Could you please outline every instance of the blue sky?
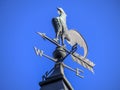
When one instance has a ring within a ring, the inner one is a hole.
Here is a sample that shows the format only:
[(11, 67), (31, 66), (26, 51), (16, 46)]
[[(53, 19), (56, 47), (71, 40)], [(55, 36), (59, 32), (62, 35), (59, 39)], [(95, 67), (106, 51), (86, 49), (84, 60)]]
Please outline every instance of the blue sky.
[[(82, 79), (78, 77), (72, 72), (65, 68), (65, 74), (67, 78), (70, 82), (74, 89), (75, 90), (120, 90), (120, 61), (119, 57), (120, 45), (120, 1), (118, 0), (54, 0), (50, 1), (46, 0), (0, 0), (0, 43), (0, 90), (39, 90), (39, 86), (38, 84), (41, 79), (42, 75), (48, 70), (54, 66), (53, 62), (43, 57), (41, 58), (37, 56), (34, 51), (34, 45), (40, 49), (44, 50), (45, 53), (52, 56), (52, 51), (54, 50), (55, 46), (47, 41), (44, 41), (41, 37), (36, 34), (36, 32), (44, 32), (53, 39), (55, 35), (54, 30), (51, 23), (51, 18), (58, 16), (57, 12), (56, 7), (62, 7), (67, 14), (67, 24), (69, 29), (75, 29), (82, 34), (87, 42), (89, 50), (87, 57), (96, 64), (95, 68), (95, 74), (93, 74), (89, 71), (83, 68), (83, 67), (72, 61), (71, 57), (68, 57), (65, 61), (66, 64), (74, 68), (77, 67), (85, 71), (83, 75), (86, 77)], [(81, 48), (78, 52), (82, 52)]]

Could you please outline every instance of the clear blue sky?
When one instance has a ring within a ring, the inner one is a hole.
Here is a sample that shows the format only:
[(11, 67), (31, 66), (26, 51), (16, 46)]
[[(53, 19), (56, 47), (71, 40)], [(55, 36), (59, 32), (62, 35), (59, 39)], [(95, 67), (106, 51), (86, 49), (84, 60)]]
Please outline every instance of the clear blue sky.
[(36, 55), (33, 48), (35, 46), (43, 50), (46, 54), (51, 55), (52, 51), (54, 50), (55, 46), (47, 41), (45, 41), (35, 33), (38, 32), (44, 32), (53, 39), (55, 35), (54, 30), (51, 23), (51, 19), (57, 16), (57, 12), (56, 7), (62, 7), (66, 11), (67, 15), (67, 20), (68, 28), (70, 29), (72, 28), (77, 30), (83, 35), (87, 42), (89, 49), (88, 55), (87, 57), (96, 64), (95, 68), (95, 74), (93, 74), (76, 63), (69, 57), (66, 59), (65, 63), (73, 68), (77, 67), (85, 71), (83, 75), (86, 77), (82, 79), (78, 77), (72, 72), (65, 68), (65, 74), (67, 78), (71, 83), (75, 90), (120, 90), (120, 32), (120, 0), (50, 0), (10, 0), (0, 0), (0, 90), (39, 90), (38, 82), (42, 80), (41, 79), (42, 75), (48, 70), (53, 67), (54, 63), (43, 57), (41, 58)]

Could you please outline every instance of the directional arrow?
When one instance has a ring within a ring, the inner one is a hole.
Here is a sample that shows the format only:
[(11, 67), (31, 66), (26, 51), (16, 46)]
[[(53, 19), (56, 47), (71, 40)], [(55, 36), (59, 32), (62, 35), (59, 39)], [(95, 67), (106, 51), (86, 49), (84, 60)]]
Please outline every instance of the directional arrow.
[(43, 39), (46, 39), (54, 44), (59, 47), (62, 47), (67, 53), (71, 54), (72, 57), (74, 61), (75, 61), (79, 64), (81, 64), (81, 65), (89, 70), (94, 73), (93, 66), (94, 68), (95, 64), (89, 60), (85, 58), (84, 58), (80, 55), (77, 53), (72, 53), (63, 46), (62, 46), (54, 40), (50, 38), (43, 33), (37, 32)]

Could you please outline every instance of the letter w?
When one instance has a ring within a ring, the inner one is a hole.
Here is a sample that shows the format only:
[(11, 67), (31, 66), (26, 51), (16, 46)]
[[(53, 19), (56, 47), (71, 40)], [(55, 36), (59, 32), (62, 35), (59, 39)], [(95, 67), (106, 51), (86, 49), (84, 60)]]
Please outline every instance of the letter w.
[(42, 56), (43, 55), (43, 51), (38, 49), (35, 47), (34, 47), (36, 54)]

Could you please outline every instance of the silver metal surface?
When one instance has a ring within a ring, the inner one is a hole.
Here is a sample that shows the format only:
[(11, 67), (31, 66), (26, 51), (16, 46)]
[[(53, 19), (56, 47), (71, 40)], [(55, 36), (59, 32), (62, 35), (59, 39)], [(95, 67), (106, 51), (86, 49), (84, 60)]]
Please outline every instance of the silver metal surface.
[(94, 73), (93, 66), (94, 68), (95, 64), (93, 62), (86, 58), (83, 57), (85, 56), (82, 56), (79, 54), (75, 52), (76, 53), (70, 53), (70, 52), (68, 49), (62, 46), (53, 39), (52, 39), (44, 34), (43, 34), (39, 32), (37, 33), (44, 39), (46, 39), (54, 44), (59, 47), (62, 47), (66, 52), (71, 54), (72, 59), (76, 62), (84, 67), (89, 70), (93, 73)]
[[(88, 48), (87, 44), (81, 34), (75, 30), (71, 29), (68, 29), (66, 21), (66, 17), (67, 15), (63, 9), (61, 8), (57, 8), (59, 16), (52, 18), (52, 24), (54, 28), (54, 30), (56, 34), (54, 39), (52, 39), (45, 34), (46, 33), (37, 32), (42, 38), (47, 40), (56, 45), (56, 47), (52, 54), (54, 55), (52, 56), (51, 56), (44, 54), (44, 52), (36, 47), (34, 47), (34, 48), (36, 55), (45, 57), (54, 62), (55, 62), (55, 64), (53, 68), (51, 70), (46, 72), (45, 75), (42, 76), (42, 80), (43, 80), (39, 85), (41, 86), (41, 90), (73, 90), (72, 86), (70, 84), (67, 80), (64, 74), (64, 68), (66, 68), (76, 73), (76, 76), (80, 76), (78, 77), (83, 78), (85, 77), (81, 75), (83, 72), (82, 70), (77, 68), (75, 69), (63, 63), (67, 56), (68, 57), (70, 54), (73, 60), (74, 61), (81, 65), (85, 68), (89, 70), (94, 73), (93, 66), (94, 68), (95, 64), (87, 58)], [(78, 49), (77, 47), (78, 45), (84, 49), (84, 55), (79, 54), (75, 51)], [(66, 40), (71, 46), (71, 49), (69, 50), (68, 51), (67, 46), (64, 41)]]
[[(55, 62), (55, 66), (48, 72), (48, 70), (43, 76), (43, 80), (40, 84), (40, 86), (42, 86), (41, 90), (49, 90), (51, 87), (51, 90), (55, 89), (58, 90), (58, 86), (56, 89), (56, 84), (57, 86), (61, 85), (63, 85), (59, 87), (62, 88), (62, 89), (66, 87), (66, 89), (64, 90), (73, 90), (71, 86), (67, 80), (66, 79), (64, 73), (64, 67), (76, 73), (76, 75), (80, 77), (80, 78), (84, 78), (85, 77), (80, 74), (84, 72), (82, 70), (77, 68), (75, 69), (63, 63), (67, 56), (71, 55), (72, 59), (76, 62), (81, 65), (85, 68), (89, 70), (94, 73), (93, 66), (94, 68), (95, 64), (87, 58), (88, 48), (87, 44), (81, 34), (75, 30), (69, 29), (68, 29), (66, 21), (66, 16), (67, 16), (65, 12), (62, 8), (57, 8), (59, 16), (56, 17), (52, 19), (52, 22), (56, 35), (54, 39), (52, 39), (45, 34), (46, 33), (37, 32), (42, 38), (47, 40), (57, 46), (53, 52), (53, 57), (50, 56), (43, 53), (43, 51), (35, 47), (34, 48), (36, 55), (41, 56), (43, 56), (54, 62)], [(78, 49), (77, 47), (78, 45), (84, 49), (84, 55), (79, 54), (75, 51)], [(71, 46), (71, 50), (68, 50), (67, 47), (64, 42), (66, 40)], [(57, 83), (54, 83), (55, 82)]]
[(55, 62), (58, 60), (56, 59), (55, 59), (45, 54), (44, 54), (42, 50), (38, 49), (35, 47), (34, 48), (34, 49), (37, 55), (39, 56), (43, 56)]
[(66, 16), (67, 16), (63, 9), (61, 8), (57, 8), (59, 13), (59, 16), (55, 18), (57, 19), (55, 20), (54, 21), (55, 17), (53, 20), (53, 25), (55, 28), (56, 35), (55, 40), (58, 41), (61, 37), (62, 43), (63, 46), (64, 44), (64, 40), (66, 39), (71, 46), (72, 46), (77, 43), (79, 45), (82, 47), (83, 47), (84, 51), (84, 59), (86, 57), (88, 52), (88, 48), (86, 43), (84, 39), (80, 33), (79, 33), (75, 30), (68, 30), (66, 22)]

